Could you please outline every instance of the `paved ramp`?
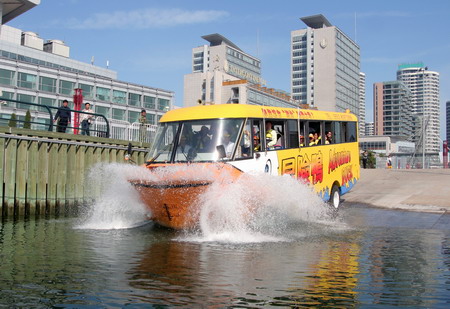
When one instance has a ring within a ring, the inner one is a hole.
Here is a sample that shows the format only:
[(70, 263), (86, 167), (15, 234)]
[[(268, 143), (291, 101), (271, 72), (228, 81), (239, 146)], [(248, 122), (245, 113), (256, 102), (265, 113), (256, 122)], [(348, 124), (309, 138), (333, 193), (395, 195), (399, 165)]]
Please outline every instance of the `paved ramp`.
[(450, 169), (401, 170), (393, 169), (362, 169), (360, 180), (351, 191), (343, 197), (346, 203), (368, 204), (373, 206), (397, 209), (403, 209), (416, 211), (437, 212), (450, 212)]

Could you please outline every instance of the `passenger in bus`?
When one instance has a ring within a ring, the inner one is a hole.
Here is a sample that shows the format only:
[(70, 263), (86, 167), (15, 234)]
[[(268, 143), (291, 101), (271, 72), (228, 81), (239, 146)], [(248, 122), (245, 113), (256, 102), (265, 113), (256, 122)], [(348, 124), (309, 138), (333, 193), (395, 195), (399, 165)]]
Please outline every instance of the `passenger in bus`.
[(225, 129), (222, 139), (223, 145), (225, 149), (225, 151), (227, 158), (231, 158), (235, 143), (231, 142), (231, 137), (230, 133), (226, 130)]
[(261, 151), (261, 147), (259, 135), (254, 135), (253, 139), (253, 143), (254, 151), (258, 152)]
[(177, 149), (177, 153), (182, 153), (187, 154), (191, 148), (191, 147), (188, 143), (187, 145), (187, 140), (186, 136), (182, 135), (180, 138), (180, 140)]
[(304, 147), (305, 144), (304, 137), (303, 135), (300, 135), (300, 147)]
[(243, 134), (243, 138), (241, 142), (241, 155), (242, 157), (246, 157), (250, 156), (251, 138), (250, 133), (248, 130), (244, 130)]
[(327, 131), (325, 138), (325, 144), (332, 144), (332, 133), (331, 131)]
[(317, 132), (316, 132), (313, 134), (314, 138), (315, 145), (319, 145), (323, 144), (321, 142), (321, 135)]
[(200, 131), (195, 134), (193, 140), (194, 138), (194, 142), (193, 144), (197, 151), (202, 152), (206, 152), (210, 151), (211, 140), (209, 136), (209, 131), (208, 127), (204, 126), (202, 126)]
[(307, 145), (312, 146), (316, 145), (316, 144), (313, 133), (310, 133), (309, 136), (309, 144)]
[(272, 122), (268, 121), (267, 120), (265, 127), (266, 125), (266, 139), (267, 147), (269, 150), (273, 149), (277, 142), (277, 133), (272, 127)]

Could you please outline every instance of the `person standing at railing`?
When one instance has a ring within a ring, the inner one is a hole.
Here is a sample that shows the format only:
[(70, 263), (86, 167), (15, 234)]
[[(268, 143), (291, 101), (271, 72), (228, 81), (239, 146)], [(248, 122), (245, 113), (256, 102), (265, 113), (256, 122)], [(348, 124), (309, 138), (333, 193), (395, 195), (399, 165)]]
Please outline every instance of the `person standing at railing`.
[(59, 107), (54, 119), (54, 122), (57, 122), (57, 132), (66, 133), (67, 126), (71, 123), (71, 112), (69, 107), (68, 106), (68, 102), (67, 100), (63, 100), (63, 106)]
[(147, 120), (146, 113), (145, 109), (142, 109), (139, 119), (140, 126), (139, 131), (139, 140), (140, 142), (144, 142), (146, 141), (147, 131)]
[(91, 123), (92, 123), (94, 115), (92, 115), (94, 110), (90, 109), (90, 103), (85, 103), (85, 108), (81, 111), (84, 113), (80, 113), (81, 131), (81, 135), (86, 135), (90, 136), (90, 133), (89, 128)]

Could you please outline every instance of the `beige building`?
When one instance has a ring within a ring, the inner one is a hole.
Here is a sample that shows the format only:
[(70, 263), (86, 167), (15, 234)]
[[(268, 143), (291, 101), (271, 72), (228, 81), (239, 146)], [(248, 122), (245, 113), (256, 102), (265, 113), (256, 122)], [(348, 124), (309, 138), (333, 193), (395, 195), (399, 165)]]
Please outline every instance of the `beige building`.
[(287, 107), (298, 107), (291, 99), (290, 95), (285, 92), (265, 87), (265, 82), (261, 77), (261, 65), (260, 60), (246, 53), (228, 39), (219, 34), (212, 34), (201, 37), (211, 44), (198, 47), (192, 49), (192, 73), (188, 74), (184, 76), (184, 106), (194, 106), (200, 104), (228, 104), (235, 103)]
[(322, 14), (301, 18), (307, 27), (306, 29), (295, 30), (291, 32), (291, 93), (294, 100), (301, 104), (308, 104), (321, 110), (326, 110), (342, 112), (348, 109), (355, 115), (359, 115), (360, 47), (338, 28), (330, 23)]

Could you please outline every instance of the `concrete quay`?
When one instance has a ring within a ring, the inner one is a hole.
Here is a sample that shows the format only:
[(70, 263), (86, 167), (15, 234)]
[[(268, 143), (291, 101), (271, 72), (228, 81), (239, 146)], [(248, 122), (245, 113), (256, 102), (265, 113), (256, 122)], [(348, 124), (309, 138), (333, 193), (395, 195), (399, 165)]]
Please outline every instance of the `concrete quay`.
[(351, 191), (342, 198), (345, 203), (356, 204), (364, 204), (377, 207), (425, 212), (442, 213), (450, 213), (450, 169), (426, 169), (422, 170), (414, 169), (409, 170), (403, 169), (361, 169), (361, 175), (360, 179)]

